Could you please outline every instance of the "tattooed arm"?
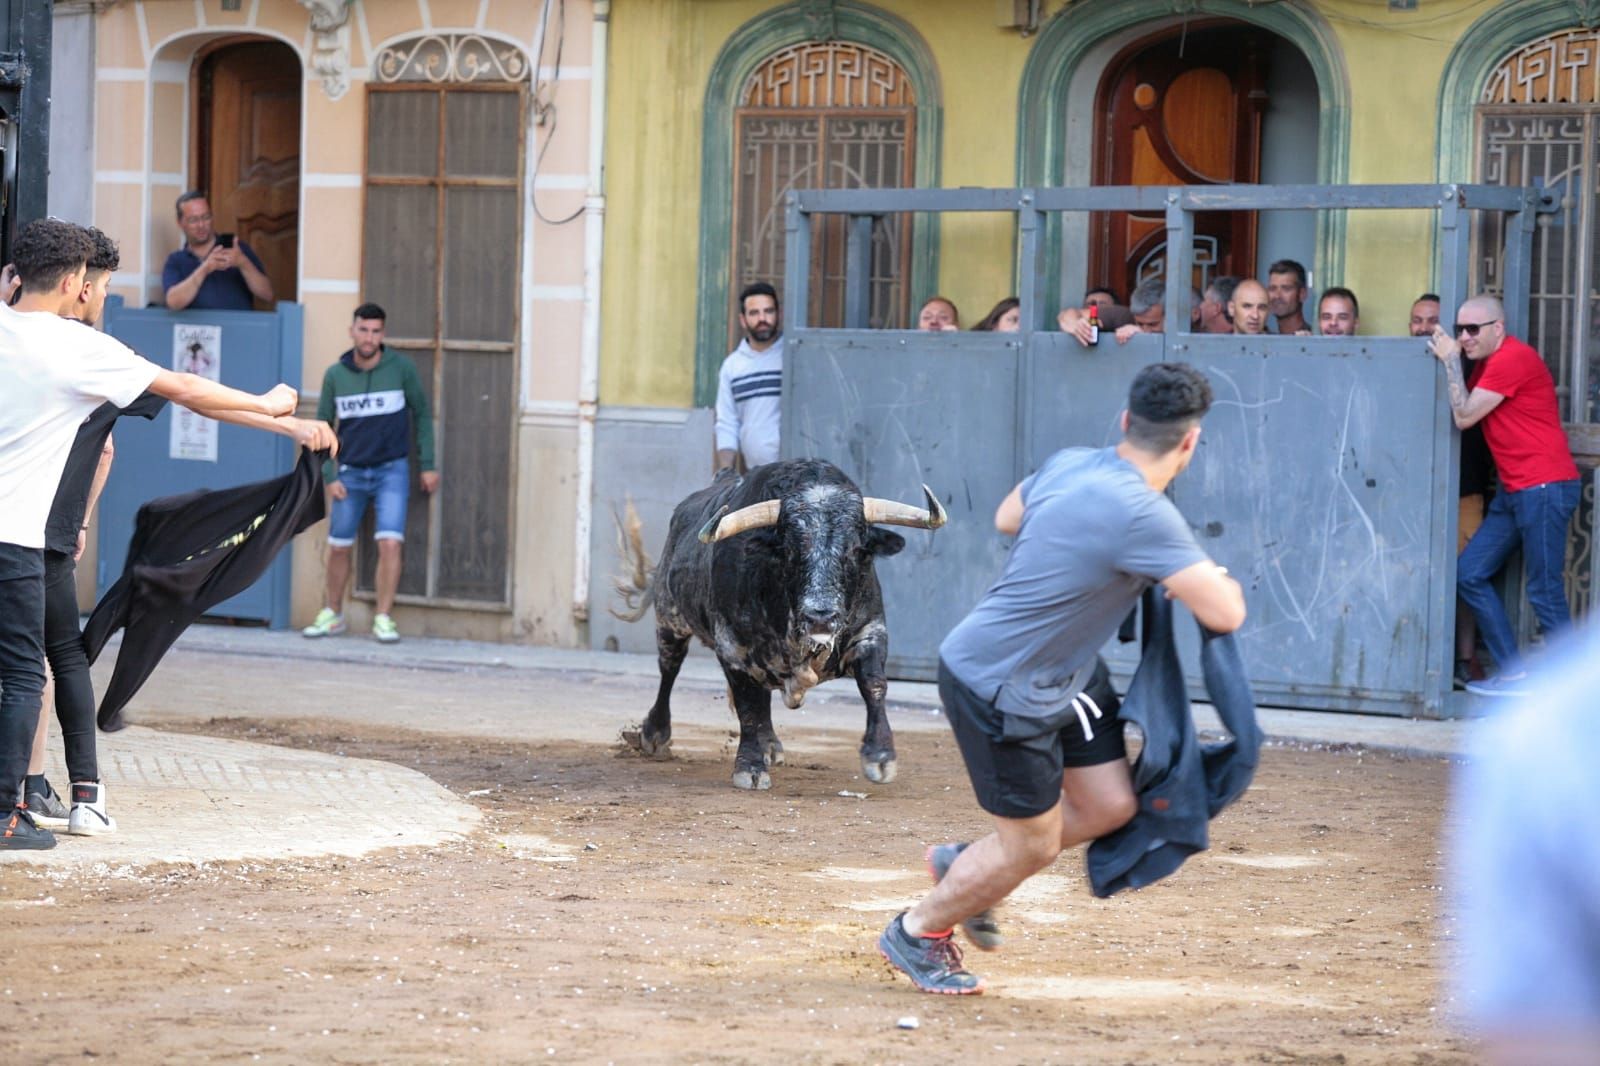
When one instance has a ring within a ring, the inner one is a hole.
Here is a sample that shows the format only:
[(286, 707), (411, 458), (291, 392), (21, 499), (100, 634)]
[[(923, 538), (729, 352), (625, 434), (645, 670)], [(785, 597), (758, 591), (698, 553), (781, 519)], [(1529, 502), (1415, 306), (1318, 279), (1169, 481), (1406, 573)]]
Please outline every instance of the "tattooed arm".
[(1464, 430), (1480, 422), (1506, 398), (1503, 394), (1480, 388), (1468, 390), (1465, 381), (1461, 350), (1457, 342), (1437, 326), (1427, 346), (1444, 367), (1448, 386), (1448, 397), (1454, 421), (1458, 429)]

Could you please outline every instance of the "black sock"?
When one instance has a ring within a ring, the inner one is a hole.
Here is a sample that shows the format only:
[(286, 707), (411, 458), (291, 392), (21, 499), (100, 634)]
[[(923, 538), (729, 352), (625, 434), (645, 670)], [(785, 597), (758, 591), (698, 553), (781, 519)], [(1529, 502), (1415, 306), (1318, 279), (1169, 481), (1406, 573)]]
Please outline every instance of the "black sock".
[(25, 776), (25, 794), (32, 792), (44, 793), (46, 786), (46, 779), (44, 773), (38, 774), (29, 774)]

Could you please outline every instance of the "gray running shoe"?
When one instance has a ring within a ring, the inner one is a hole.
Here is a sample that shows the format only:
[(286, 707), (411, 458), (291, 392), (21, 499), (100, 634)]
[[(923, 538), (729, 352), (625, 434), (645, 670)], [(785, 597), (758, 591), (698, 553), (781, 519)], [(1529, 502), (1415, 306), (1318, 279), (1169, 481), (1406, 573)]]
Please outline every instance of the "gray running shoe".
[(56, 847), (56, 837), (47, 829), (40, 828), (35, 824), (31, 812), (24, 806), (19, 804), (13, 808), (9, 816), (0, 822), (0, 851), (11, 850), (42, 850)]
[[(972, 946), (984, 951), (995, 951), (1003, 945), (1003, 936), (991, 910), (986, 909), (962, 921), (963, 930)], [(941, 881), (957, 857), (967, 845), (950, 843), (930, 847), (926, 854), (929, 870), (936, 885)]]
[(42, 790), (26, 790), (25, 795), (26, 806), (34, 821), (38, 826), (55, 829), (68, 827), (69, 809), (46, 779)]
[(941, 937), (913, 937), (904, 930), (902, 912), (886, 928), (878, 940), (879, 951), (889, 963), (909, 976), (920, 990), (927, 992), (954, 995), (980, 994), (984, 991), (983, 979), (963, 969), (960, 951), (949, 932)]

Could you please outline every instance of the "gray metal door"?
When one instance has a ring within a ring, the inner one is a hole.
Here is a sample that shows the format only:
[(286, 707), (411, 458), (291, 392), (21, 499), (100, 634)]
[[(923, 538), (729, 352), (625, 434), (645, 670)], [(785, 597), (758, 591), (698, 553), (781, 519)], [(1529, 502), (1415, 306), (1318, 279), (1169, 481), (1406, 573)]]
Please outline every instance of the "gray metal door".
[[(938, 643), (1000, 571), (1009, 542), (992, 529), (993, 510), (1011, 487), (1059, 447), (1112, 445), (1131, 379), (1143, 365), (1166, 358), (1190, 361), (1208, 375), (1216, 395), (1196, 459), (1174, 485), (1174, 498), (1207, 550), (1245, 585), (1251, 613), (1240, 639), (1259, 700), (1277, 706), (1439, 715), (1448, 685), (1448, 605), (1453, 592), (1456, 495), (1450, 482), (1452, 437), (1436, 362), (1412, 339), (1176, 337), (1141, 336), (1122, 347), (1109, 340), (1087, 351), (1066, 335), (942, 335), (802, 329), (791, 334), (786, 350), (784, 456), (814, 455), (835, 461), (870, 494), (914, 498), (919, 482), (931, 485), (950, 509), (951, 524), (937, 534), (915, 534), (906, 554), (881, 565), (895, 676), (926, 679), (934, 672)], [(1112, 648), (1113, 664), (1129, 668), (1131, 654)]]

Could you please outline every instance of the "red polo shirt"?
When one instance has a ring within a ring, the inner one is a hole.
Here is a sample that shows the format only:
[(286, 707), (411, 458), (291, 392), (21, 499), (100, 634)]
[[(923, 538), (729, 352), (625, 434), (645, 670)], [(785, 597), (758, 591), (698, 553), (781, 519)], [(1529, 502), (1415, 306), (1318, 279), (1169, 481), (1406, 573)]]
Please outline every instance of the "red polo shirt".
[(1550, 482), (1579, 478), (1561, 422), (1553, 379), (1539, 354), (1524, 342), (1508, 335), (1495, 352), (1483, 360), (1473, 361), (1469, 387), (1486, 389), (1506, 397), (1480, 422), (1503, 487), (1511, 492)]

